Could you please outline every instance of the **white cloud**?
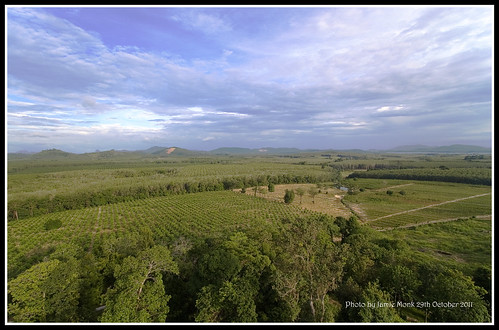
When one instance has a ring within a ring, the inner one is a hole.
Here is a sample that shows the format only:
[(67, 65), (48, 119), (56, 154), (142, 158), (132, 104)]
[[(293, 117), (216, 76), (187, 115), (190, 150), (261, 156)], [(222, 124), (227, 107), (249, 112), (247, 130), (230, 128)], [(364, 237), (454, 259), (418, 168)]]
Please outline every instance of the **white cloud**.
[(229, 23), (224, 20), (216, 15), (210, 14), (205, 13), (207, 12), (201, 12), (194, 10), (188, 10), (176, 15), (171, 16), (170, 18), (175, 21), (181, 22), (184, 26), (190, 29), (194, 29), (202, 32), (208, 34), (213, 34), (230, 31), (232, 29)]
[(404, 110), (405, 108), (405, 107), (400, 105), (398, 106), (384, 106), (377, 108), (376, 112), (382, 112), (399, 111)]
[[(71, 126), (79, 126), (86, 133), (85, 125), (108, 132), (112, 141), (111, 131), (126, 136), (142, 133), (153, 141), (149, 131), (188, 141), (189, 133), (197, 141), (215, 136), (218, 130), (241, 138), (261, 134), (278, 138), (293, 132), (304, 136), (306, 132), (321, 132), (324, 145), (338, 132), (353, 130), (376, 130), (383, 125), (380, 118), (406, 117), (398, 121), (423, 125), (433, 113), (442, 114), (441, 121), (453, 118), (465, 125), (464, 104), (472, 114), (479, 114), (477, 122), (490, 122), (491, 94), (491, 17), (486, 10), (465, 8), (457, 10), (395, 7), (391, 8), (326, 8), (318, 10), (295, 11), (261, 23), (256, 27), (233, 20), (229, 12), (189, 9), (169, 10), (169, 16), (190, 30), (186, 38), (202, 33), (223, 35), (223, 38), (201, 37), (214, 41), (189, 49), (189, 53), (173, 54), (167, 42), (162, 52), (134, 46), (108, 46), (97, 32), (88, 31), (41, 10), (21, 8), (8, 13), (8, 112), (17, 113), (15, 129), (37, 130), (35, 122), (54, 128), (56, 118), (64, 122), (57, 134), (69, 134)], [(255, 35), (248, 32), (264, 23), (268, 32)], [(385, 125), (379, 136), (389, 133)], [(208, 46), (211, 56), (202, 56)], [(454, 135), (452, 131), (441, 130), (443, 134)], [(315, 139), (311, 134), (302, 141)], [(448, 115), (455, 110), (459, 112), (454, 116)]]

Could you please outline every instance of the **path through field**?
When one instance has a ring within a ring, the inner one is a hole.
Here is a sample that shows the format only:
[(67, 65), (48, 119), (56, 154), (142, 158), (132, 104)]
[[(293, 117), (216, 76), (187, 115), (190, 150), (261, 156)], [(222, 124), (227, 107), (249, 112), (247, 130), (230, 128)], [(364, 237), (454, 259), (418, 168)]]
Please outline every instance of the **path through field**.
[(475, 198), (484, 196), (489, 195), (491, 195), (491, 193), (486, 193), (484, 194), (479, 194), (477, 195), (460, 198), (453, 200), (443, 202), (435, 204), (428, 205), (426, 206), (404, 211), (391, 214), (374, 219), (368, 221), (374, 221), (390, 217), (417, 211), (424, 209), (442, 205), (450, 203), (458, 202), (463, 200)]
[[(446, 222), (455, 221), (460, 219), (464, 219), (462, 217), (458, 217), (456, 218), (442, 219), (438, 220), (426, 221), (427, 222), (414, 223), (401, 226), (393, 227), (387, 227), (380, 229), (376, 229), (379, 231), (385, 231), (402, 228), (407, 228), (436, 223)], [(479, 215), (474, 217), (477, 219), (487, 219), (491, 220), (492, 219), (492, 215)]]
[(375, 191), (384, 191), (390, 189), (398, 188), (400, 187), (413, 185), (415, 183), (410, 183), (406, 184), (396, 185), (394, 186), (386, 187), (374, 190)]

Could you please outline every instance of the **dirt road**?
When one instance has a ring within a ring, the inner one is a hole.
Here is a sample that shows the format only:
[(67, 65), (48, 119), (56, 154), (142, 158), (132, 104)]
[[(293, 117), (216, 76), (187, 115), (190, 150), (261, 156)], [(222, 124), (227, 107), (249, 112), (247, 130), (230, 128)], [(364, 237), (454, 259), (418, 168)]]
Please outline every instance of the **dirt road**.
[(491, 195), (491, 193), (484, 193), (486, 194), (481, 194), (457, 199), (429, 205), (422, 207), (405, 211), (394, 213), (374, 219), (368, 221), (374, 221), (390, 217), (417, 211), (424, 209), (442, 205), (450, 203), (458, 202), (463, 200), (475, 198), (484, 196), (489, 195)]

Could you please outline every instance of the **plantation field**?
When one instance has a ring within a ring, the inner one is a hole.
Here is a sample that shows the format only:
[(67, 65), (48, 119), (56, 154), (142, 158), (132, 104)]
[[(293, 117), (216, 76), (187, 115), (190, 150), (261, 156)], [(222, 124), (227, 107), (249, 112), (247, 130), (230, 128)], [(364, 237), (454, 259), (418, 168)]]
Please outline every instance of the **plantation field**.
[(372, 179), (356, 179), (348, 182), (355, 185), (357, 193), (346, 195), (343, 201), (354, 210), (361, 220), (376, 228), (394, 227), (461, 217), (483, 216), (492, 214), (492, 204), (491, 187), (487, 186), (440, 182), (411, 181), (406, 180)]
[[(74, 243), (89, 251), (96, 246), (100, 246), (107, 238), (136, 233), (140, 235), (150, 234), (155, 242), (170, 245), (181, 237), (196, 241), (208, 237), (219, 237), (229, 235), (233, 232), (250, 228), (263, 230), (277, 221), (313, 215), (314, 212), (291, 205), (267, 200), (229, 191), (220, 191), (151, 198), (82, 209), (54, 213), (11, 222), (8, 223), (8, 249), (9, 273), (19, 266), (20, 261), (64, 243)], [(58, 229), (45, 230), (45, 223), (58, 220), (62, 223)]]
[(9, 199), (15, 200), (33, 196), (43, 196), (51, 194), (70, 194), (76, 191), (86, 190), (97, 191), (112, 187), (118, 187), (143, 186), (159, 184), (177, 183), (206, 181), (235, 176), (276, 176), (285, 173), (291, 176), (315, 176), (323, 176), (328, 173), (318, 165), (282, 164), (274, 162), (258, 162), (237, 160), (227, 161), (218, 161), (214, 159), (209, 162), (204, 160), (194, 164), (186, 163), (142, 163), (141, 168), (127, 164), (122, 166), (101, 164), (102, 168), (94, 169), (82, 169), (74, 170), (70, 168), (46, 168), (44, 173), (13, 173), (9, 175), (8, 183)]

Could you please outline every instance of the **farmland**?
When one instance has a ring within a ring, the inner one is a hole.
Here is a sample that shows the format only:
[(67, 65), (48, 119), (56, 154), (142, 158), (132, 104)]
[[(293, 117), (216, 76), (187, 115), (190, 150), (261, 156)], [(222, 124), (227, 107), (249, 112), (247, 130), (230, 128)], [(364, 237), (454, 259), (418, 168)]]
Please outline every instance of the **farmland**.
[[(488, 322), (490, 313), (489, 279), (491, 270), (492, 186), (486, 182), (472, 183), (473, 178), (491, 178), (490, 157), (470, 158), (463, 155), (418, 155), (310, 152), (301, 154), (256, 156), (212, 155), (151, 156), (114, 152), (86, 155), (69, 155), (53, 151), (33, 157), (12, 157), (8, 164), (7, 255), (9, 319), (16, 322), (368, 322), (361, 310), (344, 308), (346, 301), (362, 301), (372, 294), (380, 301), (427, 299), (467, 299), (476, 303), (474, 310), (451, 310), (406, 308), (390, 311), (381, 316), (385, 322), (429, 321)], [(391, 178), (380, 175), (395, 168), (415, 174), (411, 179)], [(451, 297), (442, 275), (463, 286)], [(128, 289), (139, 276), (145, 276), (137, 297)], [(162, 271), (140, 266), (140, 260), (148, 260), (150, 267), (163, 260)], [(140, 297), (149, 301), (164, 301), (156, 307), (145, 307), (138, 303)], [(123, 299), (138, 302), (134, 308), (119, 304)], [(284, 202), (285, 191), (294, 191), (293, 201)], [(396, 272), (406, 281), (404, 285), (392, 281)], [(77, 278), (77, 288), (63, 278)], [(440, 181), (442, 171), (453, 174)], [(376, 173), (367, 177), (355, 173)], [(461, 179), (450, 180), (457, 172)], [(26, 288), (28, 281), (38, 284)], [(26, 292), (38, 299), (26, 298)]]

